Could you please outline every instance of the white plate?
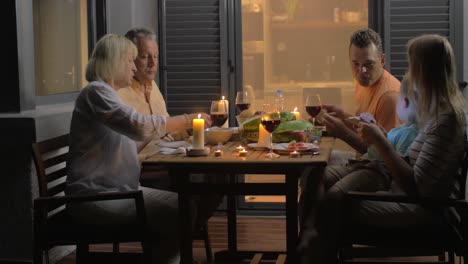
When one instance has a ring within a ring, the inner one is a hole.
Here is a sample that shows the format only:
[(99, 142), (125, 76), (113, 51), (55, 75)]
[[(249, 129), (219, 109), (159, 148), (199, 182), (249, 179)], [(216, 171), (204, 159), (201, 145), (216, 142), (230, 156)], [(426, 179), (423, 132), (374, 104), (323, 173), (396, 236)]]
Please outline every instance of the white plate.
[(258, 143), (250, 143), (246, 145), (248, 146), (248, 147), (253, 149), (256, 150), (264, 150), (269, 149), (268, 147), (264, 147), (258, 146)]
[[(279, 154), (289, 154), (289, 153), (294, 151), (294, 149), (289, 149), (288, 148), (289, 143), (274, 143), (273, 146), (274, 153), (275, 152)], [(305, 153), (317, 152), (319, 149), (319, 145), (312, 143), (303, 143), (305, 148), (303, 149), (295, 149), (298, 152), (302, 154)]]

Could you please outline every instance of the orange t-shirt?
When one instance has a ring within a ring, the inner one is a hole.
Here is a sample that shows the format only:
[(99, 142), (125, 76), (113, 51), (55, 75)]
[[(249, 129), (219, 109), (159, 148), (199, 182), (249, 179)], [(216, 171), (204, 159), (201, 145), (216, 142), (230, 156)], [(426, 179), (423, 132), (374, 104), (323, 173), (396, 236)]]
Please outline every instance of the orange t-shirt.
[(395, 127), (399, 127), (401, 123), (398, 116), (396, 106), (399, 99), (400, 85), (400, 81), (393, 76), (388, 72), (385, 69), (384, 72), (379, 80), (370, 87), (365, 87), (356, 82), (355, 91), (356, 115), (366, 112), (368, 112), (372, 114), (377, 122), (377, 124), (382, 126), (387, 131)]

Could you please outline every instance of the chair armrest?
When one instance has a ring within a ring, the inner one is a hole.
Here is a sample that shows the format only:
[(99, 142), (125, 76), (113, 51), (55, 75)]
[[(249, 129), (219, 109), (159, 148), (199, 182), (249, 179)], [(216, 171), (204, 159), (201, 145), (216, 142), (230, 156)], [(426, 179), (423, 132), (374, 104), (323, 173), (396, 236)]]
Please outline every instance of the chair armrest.
[(433, 207), (437, 207), (444, 206), (453, 207), (466, 210), (468, 209), (468, 203), (466, 200), (449, 198), (428, 197), (416, 196), (412, 196), (401, 194), (386, 193), (366, 192), (361, 192), (351, 191), (347, 193), (348, 197), (355, 200), (366, 200), (388, 202), (419, 204), (424, 206)]
[(127, 191), (111, 192), (91, 194), (69, 195), (61, 196), (41, 197), (34, 199), (34, 210), (38, 213), (42, 212), (43, 216), (47, 214), (47, 208), (57, 208), (63, 205), (74, 203), (92, 202), (101, 201), (116, 200), (131, 199), (135, 200), (137, 218), (140, 220), (141, 224), (146, 225), (146, 214), (144, 205), (143, 194), (141, 190), (136, 191)]
[(111, 192), (91, 194), (69, 195), (61, 196), (39, 197), (34, 200), (35, 205), (41, 206), (42, 204), (55, 205), (61, 205), (71, 203), (77, 203), (99, 201), (113, 200), (132, 199), (137, 199), (140, 195), (142, 199), (142, 191), (126, 191), (124, 192)]

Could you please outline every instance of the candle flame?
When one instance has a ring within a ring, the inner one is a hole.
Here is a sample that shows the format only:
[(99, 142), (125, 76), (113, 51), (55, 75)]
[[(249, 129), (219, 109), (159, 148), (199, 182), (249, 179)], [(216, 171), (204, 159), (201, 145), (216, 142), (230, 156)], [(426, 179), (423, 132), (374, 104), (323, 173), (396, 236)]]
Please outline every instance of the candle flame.
[(225, 100), (225, 96), (222, 96), (222, 100)]
[(201, 114), (198, 114), (198, 119), (202, 118), (201, 117)]
[(297, 112), (297, 109), (299, 108), (295, 107), (293, 111), (293, 112)]

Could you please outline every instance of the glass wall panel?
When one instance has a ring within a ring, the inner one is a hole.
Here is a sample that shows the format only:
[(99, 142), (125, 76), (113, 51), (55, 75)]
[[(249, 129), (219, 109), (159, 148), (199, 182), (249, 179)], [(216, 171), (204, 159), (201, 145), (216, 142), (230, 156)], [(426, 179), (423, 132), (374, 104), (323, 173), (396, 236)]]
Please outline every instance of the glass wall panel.
[[(354, 112), (353, 79), (348, 58), (349, 37), (355, 30), (368, 27), (368, 0), (331, 0), (327, 1), (317, 0), (242, 0), (243, 90), (252, 90), (255, 96), (255, 102), (251, 105), (256, 110), (262, 110), (261, 105), (268, 102), (272, 103), (274, 95), (278, 89), (282, 89), (285, 97), (285, 111), (292, 111), (296, 106), (304, 119), (308, 117), (304, 107), (305, 99), (308, 94), (319, 94), (323, 104), (339, 104), (345, 111)], [(251, 182), (269, 180), (263, 176), (246, 175), (245, 180)], [(265, 201), (265, 199), (247, 197), (246, 202)], [(270, 181), (277, 181), (278, 177), (272, 175)], [(279, 201), (275, 198), (270, 201)]]
[(34, 25), (34, 47), (35, 53), (36, 95), (41, 96), (79, 91), (85, 82), (84, 77), (84, 69), (88, 59), (88, 36), (87, 13), (87, 0), (35, 0), (33, 5)]

